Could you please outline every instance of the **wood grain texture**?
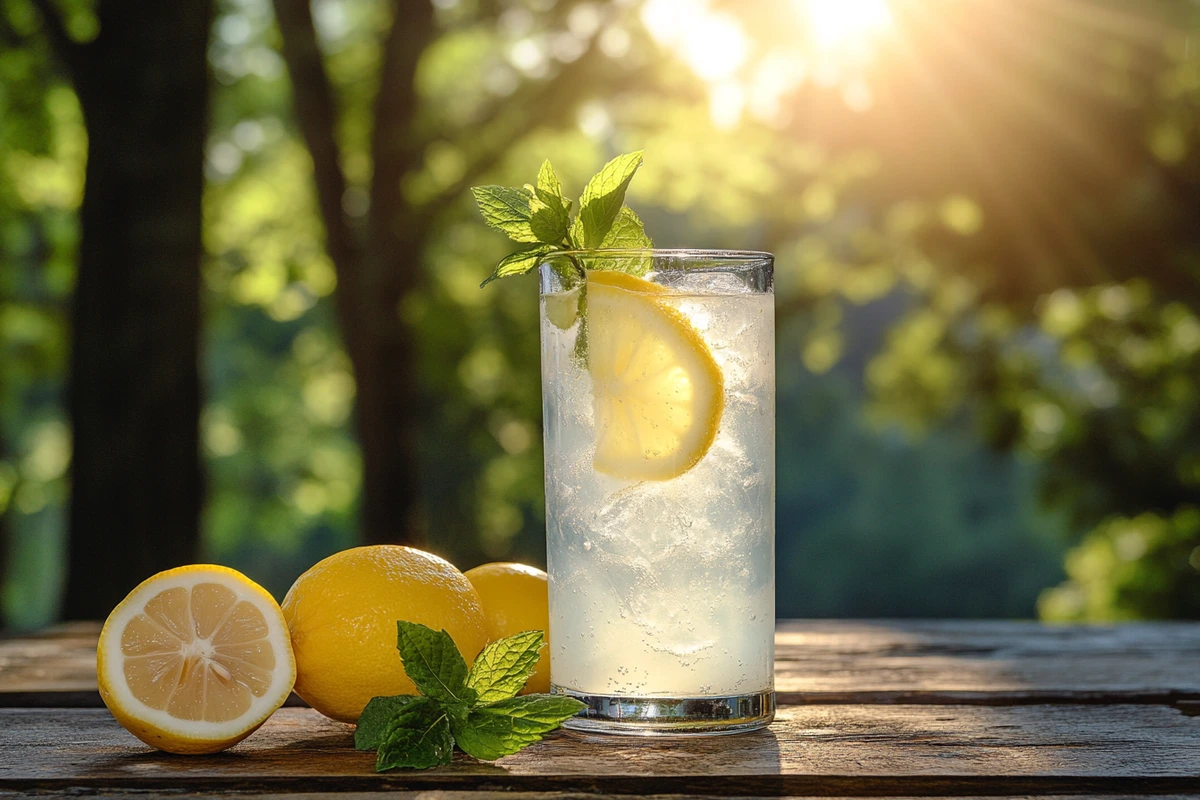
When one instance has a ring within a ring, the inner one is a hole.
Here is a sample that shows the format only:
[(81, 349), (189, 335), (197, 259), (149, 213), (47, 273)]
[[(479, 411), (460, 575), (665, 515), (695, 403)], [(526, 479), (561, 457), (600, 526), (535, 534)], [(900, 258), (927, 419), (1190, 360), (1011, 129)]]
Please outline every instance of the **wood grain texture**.
[[(1030, 622), (986, 621), (786, 621), (779, 623), (776, 639), (776, 680), (781, 704), (872, 703), (1005, 705), (1039, 703), (1173, 703), (1200, 699), (1200, 623), (1141, 623), (1116, 626), (1048, 626)], [(94, 671), (95, 624), (65, 625), (33, 636), (0, 640), (0, 707), (100, 707)]]
[(1010, 705), (1036, 703), (1169, 703), (1200, 698), (1200, 623), (1142, 623), (1101, 626), (1054, 626), (1033, 622), (991, 621), (867, 621), (841, 620), (837, 621), (780, 621), (776, 636), (776, 681), (780, 703), (909, 703)]
[(93, 707), (102, 704), (98, 695), (95, 672), (95, 649), (100, 625), (90, 622), (64, 624), (39, 632), (0, 638), (0, 706), (24, 705), (37, 706)]
[(150, 790), (278, 792), (420, 790), (550, 791), (622, 794), (817, 795), (889, 794), (893, 795), (1200, 792), (1200, 720), (1162, 706), (837, 706), (787, 706), (770, 730), (734, 737), (647, 740), (559, 733), (544, 742), (491, 765), (460, 756), (450, 766), (427, 771), (374, 774), (372, 754), (353, 751), (350, 727), (329, 721), (310, 709), (283, 709), (255, 735), (227, 753), (208, 757), (179, 757), (152, 752), (119, 728), (105, 711), (11, 709), (0, 711), (0, 790)]

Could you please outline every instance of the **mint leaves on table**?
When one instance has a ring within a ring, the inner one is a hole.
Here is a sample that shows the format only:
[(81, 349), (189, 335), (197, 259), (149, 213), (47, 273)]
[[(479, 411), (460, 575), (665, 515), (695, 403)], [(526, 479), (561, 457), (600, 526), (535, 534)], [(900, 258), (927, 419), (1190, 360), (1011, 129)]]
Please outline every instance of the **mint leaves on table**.
[[(578, 213), (571, 219), (572, 202), (563, 195), (561, 184), (549, 161), (544, 161), (538, 173), (536, 185), (527, 184), (523, 187), (481, 186), (470, 189), (487, 226), (507, 235), (512, 241), (528, 245), (503, 258), (481, 287), (497, 278), (529, 272), (549, 254), (558, 251), (605, 249), (645, 249), (653, 246), (639, 217), (623, 203), (631, 179), (643, 162), (643, 151), (636, 151), (613, 159), (589, 180), (579, 201)], [(605, 261), (597, 266), (644, 274), (649, 261), (640, 257)]]
[(376, 771), (405, 767), (421, 769), (450, 763), (454, 746), (477, 759), (492, 760), (514, 753), (537, 741), (585, 706), (571, 697), (540, 694), (517, 696), (533, 672), (545, 641), (542, 631), (526, 631), (489, 644), (477, 657), (470, 670), (448, 633), (401, 620), (398, 624), (398, 647), (406, 673), (421, 694), (373, 698), (361, 713), (355, 734), (356, 749), (377, 751)]

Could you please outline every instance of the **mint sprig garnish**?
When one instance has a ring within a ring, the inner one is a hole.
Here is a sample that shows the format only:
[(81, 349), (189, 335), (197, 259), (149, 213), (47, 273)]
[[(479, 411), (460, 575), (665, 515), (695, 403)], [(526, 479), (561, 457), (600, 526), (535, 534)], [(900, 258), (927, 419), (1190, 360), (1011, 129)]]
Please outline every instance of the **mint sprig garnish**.
[[(579, 213), (571, 219), (572, 202), (563, 195), (562, 186), (549, 161), (544, 161), (539, 171), (536, 184), (522, 187), (481, 186), (470, 189), (487, 226), (508, 236), (512, 241), (529, 245), (502, 259), (493, 272), (480, 286), (485, 286), (496, 278), (527, 273), (548, 255), (557, 251), (627, 248), (644, 249), (654, 246), (639, 217), (623, 203), (630, 182), (643, 161), (643, 150), (615, 157), (589, 180), (579, 201)], [(644, 274), (648, 267), (648, 258), (609, 259), (591, 264), (585, 259), (573, 259), (580, 269), (600, 267)]]
[(470, 670), (447, 631), (435, 631), (423, 625), (401, 621), (398, 625), (398, 646), (406, 673), (421, 694), (373, 698), (362, 711), (355, 734), (356, 749), (377, 751), (376, 771), (402, 767), (422, 769), (450, 763), (455, 744), (465, 753), (481, 760), (493, 760), (516, 752), (540, 740), (584, 707), (583, 703), (565, 696), (538, 694), (517, 696), (535, 669), (545, 639), (542, 631), (526, 631), (490, 644), (478, 655)]

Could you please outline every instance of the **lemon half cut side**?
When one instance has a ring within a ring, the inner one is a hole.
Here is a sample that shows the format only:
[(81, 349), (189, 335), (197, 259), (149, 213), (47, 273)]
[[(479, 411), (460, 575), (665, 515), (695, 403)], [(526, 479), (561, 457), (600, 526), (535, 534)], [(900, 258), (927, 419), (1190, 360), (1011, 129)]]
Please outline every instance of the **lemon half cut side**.
[(593, 385), (596, 450), (592, 463), (596, 471), (626, 480), (668, 480), (686, 473), (704, 457), (716, 439), (724, 407), (724, 376), (705, 341), (684, 314), (667, 301), (672, 291), (649, 281), (613, 270), (588, 272), (588, 366)]
[(286, 621), (272, 595), (237, 571), (216, 565), (195, 565), (164, 571), (144, 581), (112, 611), (101, 632), (97, 652), (98, 683), (102, 699), (121, 725), (150, 746), (173, 753), (195, 754), (217, 752), (235, 744), (257, 729), (289, 697), (295, 678), (295, 668)]

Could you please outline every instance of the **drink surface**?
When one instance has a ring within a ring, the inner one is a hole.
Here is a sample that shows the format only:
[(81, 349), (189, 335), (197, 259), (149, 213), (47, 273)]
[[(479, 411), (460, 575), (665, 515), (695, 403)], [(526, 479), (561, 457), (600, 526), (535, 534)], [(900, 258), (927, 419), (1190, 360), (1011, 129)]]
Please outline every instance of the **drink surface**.
[(772, 294), (751, 293), (713, 275), (711, 282), (661, 296), (660, 301), (680, 311), (705, 341), (724, 376), (725, 404), (717, 437), (701, 461), (680, 476), (662, 481), (629, 481), (594, 470), (595, 437), (591, 377), (574, 353), (581, 326), (577, 320), (564, 330), (562, 308), (574, 308), (574, 293), (543, 294), (541, 319), (550, 605), (551, 676), (554, 686), (587, 694), (641, 697), (715, 697), (771, 690), (773, 682), (774, 591), (774, 318)]

